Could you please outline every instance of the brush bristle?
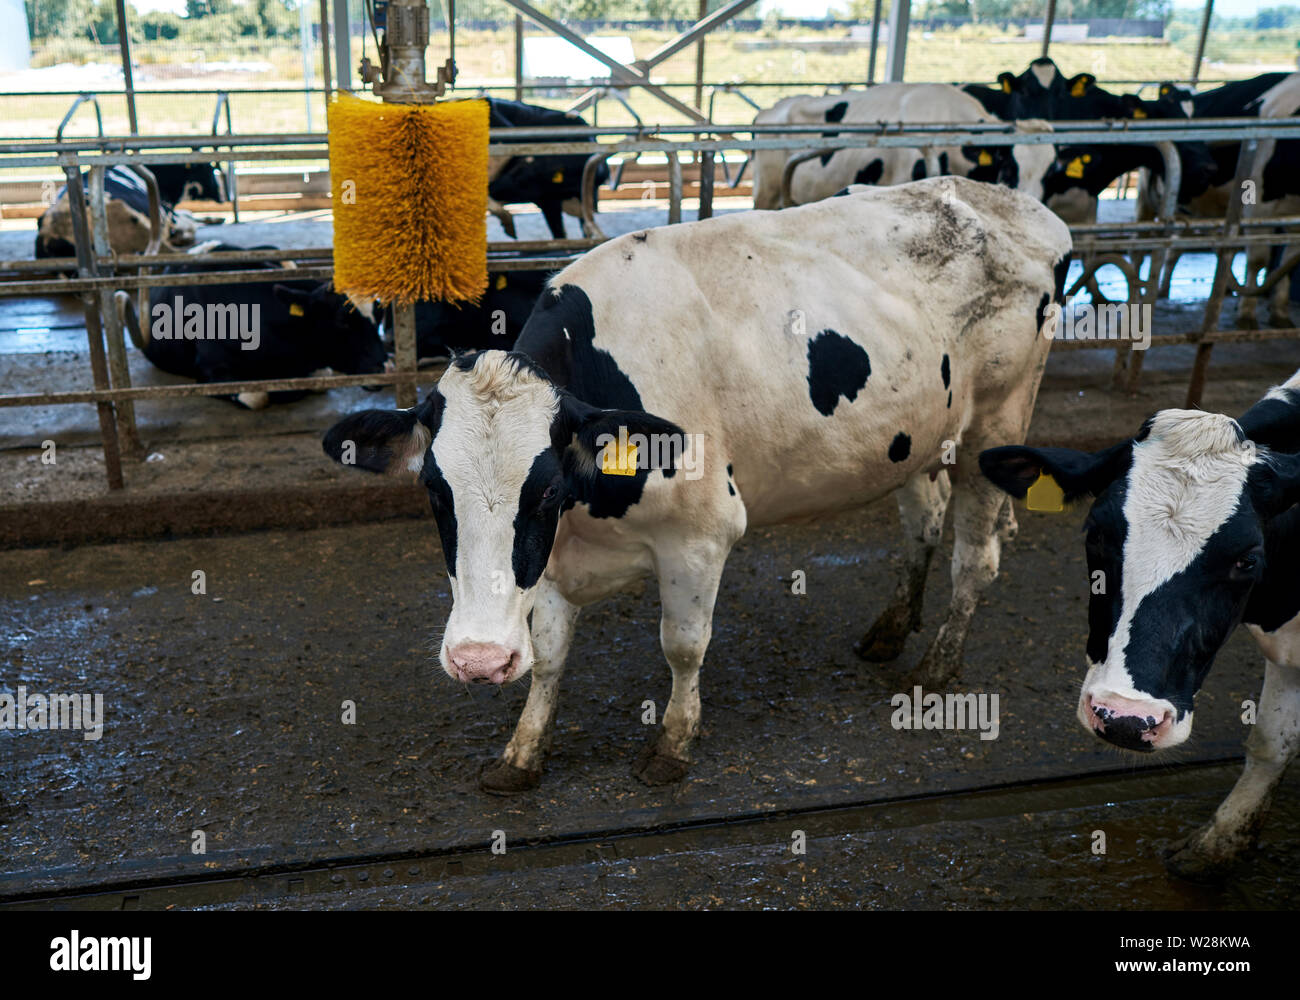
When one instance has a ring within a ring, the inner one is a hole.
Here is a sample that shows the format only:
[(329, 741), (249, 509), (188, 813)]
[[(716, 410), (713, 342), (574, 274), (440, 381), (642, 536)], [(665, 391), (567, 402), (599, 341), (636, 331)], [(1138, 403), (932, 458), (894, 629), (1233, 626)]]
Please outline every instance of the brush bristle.
[(334, 209), (334, 286), (340, 293), (398, 303), (425, 301), (477, 302), (486, 288), (486, 218), (489, 115), (486, 101), (470, 100), (423, 106), (379, 103), (341, 94), (329, 108), (331, 186)]

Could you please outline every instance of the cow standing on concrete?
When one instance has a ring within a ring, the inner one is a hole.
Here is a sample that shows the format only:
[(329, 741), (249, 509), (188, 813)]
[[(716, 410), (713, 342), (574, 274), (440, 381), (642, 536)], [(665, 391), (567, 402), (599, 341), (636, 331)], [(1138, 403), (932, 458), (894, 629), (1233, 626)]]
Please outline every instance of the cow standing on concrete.
[[(160, 251), (165, 252), (186, 248), (194, 243), (197, 227), (193, 215), (175, 207), (182, 200), (224, 201), (222, 179), (211, 163), (197, 164), (146, 164), (157, 180), (163, 233)], [(105, 170), (105, 207), (110, 248), (116, 253), (141, 253), (147, 248), (150, 236), (149, 192), (144, 179), (127, 166), (117, 165)], [(39, 218), (35, 252), (36, 259), (70, 257), (76, 254), (70, 207), (65, 186), (58, 193), (50, 208)], [(88, 171), (83, 176), (83, 184), (88, 191), (90, 175)]]
[[(489, 212), (496, 216), (509, 236), (515, 237), (514, 222), (504, 205), (524, 202), (537, 204), (554, 239), (566, 238), (563, 213), (581, 217), (582, 176), (589, 154), (489, 157)], [(588, 126), (580, 116), (538, 106), (488, 97), (491, 129), (495, 130), (521, 127)], [(603, 162), (598, 166), (594, 183), (597, 188), (609, 179), (608, 166)], [(587, 141), (588, 137), (580, 133), (567, 135), (562, 133), (546, 141)], [(511, 140), (508, 135), (496, 134), (492, 142), (535, 142), (539, 140)]]
[(1300, 459), (1300, 378), (1299, 372), (1235, 421), (1223, 415), (1183, 410), (1161, 410), (1133, 437), (1097, 453), (1009, 446), (981, 453), (980, 465), (987, 478), (1014, 497), (1022, 497), (1043, 473), (1054, 478), (1068, 500), (1095, 496), (1085, 527), (1090, 581), (1100, 572), (1105, 588), (1090, 587), (1088, 664), (1076, 714), (1085, 729), (1118, 747), (1146, 753), (1168, 750), (1185, 742), (1192, 732), (1194, 700), (1217, 654), (1239, 622), (1244, 623), (1266, 656), (1265, 680), (1256, 723), (1248, 740), (1245, 773), (1209, 822), (1176, 847), (1167, 862), (1175, 873), (1193, 878), (1221, 874), (1256, 840), (1273, 790), (1300, 746)]
[(993, 441), (1024, 439), (1048, 347), (1049, 304), (1060, 296), (1070, 244), (1067, 228), (1039, 203), (1015, 192), (958, 178), (941, 178), (871, 190), (778, 213), (746, 213), (622, 236), (601, 245), (552, 279), (512, 352), (489, 351), (456, 359), (424, 402), (408, 410), (355, 412), (329, 429), (323, 447), (336, 460), (413, 479), (427, 488), (440, 535), (454, 600), (438, 656), (451, 678), (499, 685), (533, 672), (527, 704), (504, 755), (481, 774), (483, 788), (505, 794), (538, 783), (554, 717), (559, 681), (579, 610), (647, 576), (657, 576), (662, 604), (660, 637), (674, 680), (660, 735), (638, 763), (637, 774), (650, 785), (681, 779), (700, 723), (699, 672), (710, 638), (714, 603), (727, 554), (747, 528), (813, 518), (861, 505), (898, 490), (906, 549), (904, 578), (859, 648), (868, 659), (895, 658), (919, 623), (926, 571), (938, 543), (951, 488), (955, 513), (952, 604), (917, 673), (931, 687), (957, 674), (978, 595), (996, 575), (1001, 542), (1015, 531), (1008, 498), (977, 474), (975, 456)]

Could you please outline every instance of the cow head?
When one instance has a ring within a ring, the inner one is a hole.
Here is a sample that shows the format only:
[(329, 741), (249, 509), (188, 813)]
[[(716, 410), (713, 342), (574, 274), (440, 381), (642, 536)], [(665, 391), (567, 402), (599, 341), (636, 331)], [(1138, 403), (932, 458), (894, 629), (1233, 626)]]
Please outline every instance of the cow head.
[[(655, 467), (672, 476), (683, 432), (670, 422), (640, 411), (608, 410), (590, 406), (558, 386), (523, 353), (488, 351), (455, 358), (426, 400), (409, 410), (364, 410), (340, 420), (323, 438), (324, 451), (337, 461), (373, 471), (408, 476), (427, 488), (442, 544), (453, 602), (438, 654), (442, 667), (453, 679), (500, 684), (516, 679), (530, 670), (535, 659), (527, 621), (551, 553), (562, 513), (576, 503), (590, 504), (593, 513), (614, 498), (635, 499)], [(607, 447), (622, 431), (675, 442), (668, 465), (657, 464), (654, 453), (636, 456), (634, 474), (606, 474)]]
[(375, 323), (366, 316), (345, 296), (334, 292), (328, 282), (307, 289), (277, 283), (272, 289), (276, 299), (287, 307), (288, 314), (285, 329), (291, 336), (297, 335), (317, 367), (328, 367), (345, 374), (375, 374), (386, 370), (388, 358)]
[(210, 163), (189, 164), (149, 164), (149, 168), (157, 181), (161, 200), (172, 206), (189, 200), (225, 202), (224, 184), (220, 172)]
[(1126, 749), (1151, 752), (1184, 743), (1192, 729), (1194, 699), (1221, 647), (1240, 620), (1253, 587), (1264, 571), (1264, 527), (1269, 520), (1300, 499), (1300, 457), (1272, 453), (1247, 439), (1239, 424), (1226, 416), (1186, 410), (1164, 410), (1149, 419), (1136, 436), (1098, 453), (1014, 446), (991, 449), (980, 454), (980, 469), (996, 485), (1018, 499), (1044, 474), (1051, 476), (1070, 500), (1090, 495), (1095, 498), (1085, 524), (1090, 590), (1088, 668), (1078, 704), (1078, 720), (1100, 738)]
[[(1179, 190), (1179, 203), (1184, 206), (1202, 194), (1210, 187), (1217, 169), (1216, 162), (1207, 143), (1199, 141), (1177, 143), (1182, 175)], [(1144, 100), (1136, 95), (1124, 95), (1126, 116), (1135, 119), (1157, 118), (1190, 120), (1193, 115), (1193, 94), (1171, 82), (1159, 84), (1156, 100)], [(1158, 206), (1163, 197), (1164, 185), (1164, 160), (1157, 153), (1152, 162), (1152, 194)]]

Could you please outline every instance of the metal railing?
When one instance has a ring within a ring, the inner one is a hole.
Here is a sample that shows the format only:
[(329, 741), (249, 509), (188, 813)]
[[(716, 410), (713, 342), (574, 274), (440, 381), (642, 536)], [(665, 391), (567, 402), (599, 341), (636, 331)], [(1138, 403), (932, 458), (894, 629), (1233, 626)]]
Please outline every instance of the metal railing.
[[(1150, 223), (1073, 227), (1077, 253), (1093, 255), (1075, 289), (1100, 267), (1113, 263), (1127, 276), (1132, 299), (1154, 303), (1169, 253), (1201, 248), (1219, 253), (1214, 284), (1201, 330), (1157, 338), (1158, 344), (1197, 343), (1199, 348), (1188, 400), (1199, 399), (1213, 343), (1300, 337), (1300, 328), (1233, 332), (1216, 330), (1223, 299), (1229, 292), (1257, 294), (1272, 287), (1300, 258), (1294, 254), (1261, 286), (1244, 287), (1230, 276), (1232, 257), (1243, 246), (1287, 241), (1264, 227), (1290, 226), (1298, 220), (1243, 220), (1241, 199), (1232, 199), (1225, 221), (1181, 222), (1173, 217), (1181, 166), (1173, 143), (1184, 141), (1241, 141), (1237, 182), (1257, 175), (1256, 155), (1261, 139), (1300, 139), (1300, 119), (1227, 119), (1196, 122), (1165, 120), (1071, 122), (1050, 133), (1018, 133), (1010, 123), (977, 123), (970, 126), (837, 123), (834, 146), (807, 125), (574, 127), (510, 129), (511, 143), (490, 142), (492, 156), (588, 153), (581, 203), (591, 239), (489, 244), (488, 271), (560, 268), (604, 239), (594, 220), (594, 180), (598, 164), (612, 155), (654, 153), (666, 156), (669, 172), (668, 222), (680, 221), (682, 208), (682, 154), (690, 152), (701, 167), (700, 216), (711, 213), (713, 160), (727, 151), (787, 150), (789, 161), (832, 148), (930, 147), (969, 144), (975, 137), (983, 145), (1153, 144), (1165, 159), (1166, 197), (1160, 220)], [(304, 262), (293, 273), (294, 279), (326, 280), (332, 276), (331, 248), (186, 254), (115, 254), (109, 246), (103, 200), (103, 171), (119, 163), (142, 169), (145, 163), (255, 162), (265, 160), (326, 160), (329, 152), (323, 133), (281, 135), (223, 136), (223, 151), (194, 151), (195, 136), (109, 137), (72, 140), (0, 142), (0, 167), (57, 166), (77, 191), (82, 169), (90, 167), (89, 199), (71, 199), (76, 259), (0, 265), (0, 272), (76, 270), (76, 277), (0, 281), (0, 295), (81, 294), (94, 384), (91, 390), (0, 395), (0, 407), (93, 403), (97, 407), (110, 489), (123, 486), (121, 455), (142, 453), (130, 403), (138, 399), (367, 385), (394, 385), (400, 397), (413, 398), (416, 383), (429, 377), (415, 367), (414, 330), (395, 329), (397, 370), (390, 373), (132, 388), (127, 370), (124, 333), (110, 300), (117, 289), (144, 290), (183, 281), (189, 284), (284, 281), (284, 271), (256, 269), (178, 276), (149, 273), (166, 264)], [(1118, 347), (1115, 380), (1136, 388), (1142, 354)], [(156, 185), (150, 183), (152, 238), (159, 233)], [(1147, 277), (1127, 258), (1133, 254), (1151, 255)], [(1118, 346), (1104, 342), (1077, 342), (1064, 349)]]

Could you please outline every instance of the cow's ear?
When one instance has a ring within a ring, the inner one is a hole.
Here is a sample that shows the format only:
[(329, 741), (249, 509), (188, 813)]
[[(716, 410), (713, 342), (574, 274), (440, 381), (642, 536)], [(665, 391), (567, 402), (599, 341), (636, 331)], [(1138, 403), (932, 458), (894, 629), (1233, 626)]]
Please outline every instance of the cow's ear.
[(1044, 474), (1051, 476), (1062, 489), (1068, 502), (1086, 495), (1098, 495), (1127, 470), (1131, 463), (1132, 440), (1128, 439), (1102, 451), (1093, 453), (1059, 448), (1034, 448), (1022, 446), (1004, 446), (983, 451), (978, 458), (981, 471), (994, 484), (1017, 499), (1023, 498), (1030, 487)]
[(1082, 73), (1073, 77), (1067, 82), (1067, 86), (1070, 96), (1078, 98), (1084, 97), (1095, 86), (1096, 78), (1092, 74)]
[(661, 469), (668, 477), (674, 474), (685, 448), (685, 432), (672, 422), (642, 411), (596, 408), (565, 392), (561, 392), (560, 428), (562, 439), (568, 442), (565, 465), (571, 476), (590, 484), (599, 484), (608, 479), (621, 479), (624, 483), (636, 476), (641, 481), (651, 469)]
[(1252, 468), (1250, 483), (1251, 496), (1257, 511), (1267, 519), (1276, 516), (1300, 503), (1300, 455), (1269, 453)]
[(1009, 94), (1016, 89), (1017, 79), (1014, 74), (1004, 71), (998, 75), (997, 79), (1000, 87), (1003, 92)]
[(272, 289), (274, 296), (287, 306), (291, 315), (297, 317), (305, 316), (311, 300), (311, 294), (282, 284), (275, 284)]
[(364, 410), (346, 416), (327, 431), (322, 442), (324, 451), (338, 463), (377, 473), (417, 478), (423, 469), (426, 454), (440, 424), (442, 412), (442, 398), (435, 388), (419, 406), (400, 410)]
[(1257, 403), (1239, 418), (1238, 422), (1247, 438), (1259, 445), (1268, 447), (1280, 452), (1300, 452), (1300, 384), (1295, 387), (1282, 386), (1272, 389)]
[(1148, 113), (1145, 108), (1145, 103), (1138, 95), (1132, 94), (1123, 94), (1120, 99), (1126, 116), (1131, 118), (1140, 119), (1148, 117)]

